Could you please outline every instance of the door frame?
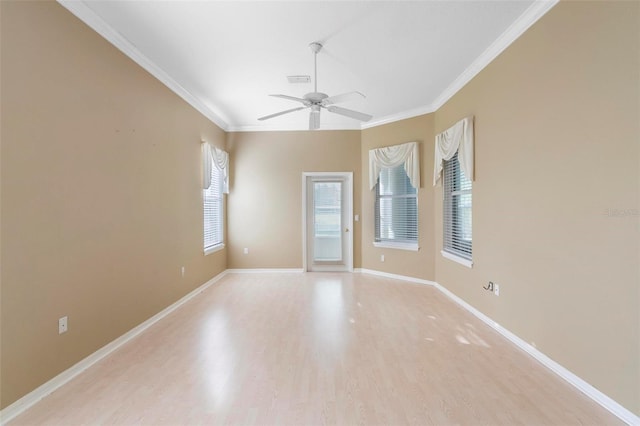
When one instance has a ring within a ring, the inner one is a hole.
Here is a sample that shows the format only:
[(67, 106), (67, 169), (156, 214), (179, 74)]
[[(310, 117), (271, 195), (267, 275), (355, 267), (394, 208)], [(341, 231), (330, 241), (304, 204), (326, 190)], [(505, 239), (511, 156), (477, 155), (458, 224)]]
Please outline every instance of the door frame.
[(307, 245), (308, 241), (307, 234), (307, 204), (307, 182), (309, 178), (315, 178), (326, 179), (331, 178), (344, 179), (345, 185), (345, 203), (346, 212), (344, 212), (347, 219), (346, 225), (349, 230), (343, 238), (346, 238), (347, 254), (347, 259), (345, 259), (345, 271), (349, 272), (353, 272), (353, 241), (354, 237), (353, 222), (353, 172), (302, 172), (302, 230), (303, 272), (309, 272)]

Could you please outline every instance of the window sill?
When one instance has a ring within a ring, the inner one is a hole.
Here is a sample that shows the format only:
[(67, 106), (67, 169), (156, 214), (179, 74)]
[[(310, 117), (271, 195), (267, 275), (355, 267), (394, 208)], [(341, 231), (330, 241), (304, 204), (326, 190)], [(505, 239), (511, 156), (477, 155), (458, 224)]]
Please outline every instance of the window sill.
[(466, 259), (443, 250), (441, 253), (442, 256), (452, 261), (459, 263), (468, 268), (472, 268), (473, 264), (474, 263), (470, 260)]
[(215, 245), (204, 250), (204, 254), (205, 256), (221, 250), (225, 248), (225, 247), (224, 243), (220, 243), (222, 244)]
[(420, 247), (416, 244), (409, 243), (387, 242), (374, 242), (373, 245), (378, 248), (384, 248), (397, 249), (411, 251), (419, 251)]

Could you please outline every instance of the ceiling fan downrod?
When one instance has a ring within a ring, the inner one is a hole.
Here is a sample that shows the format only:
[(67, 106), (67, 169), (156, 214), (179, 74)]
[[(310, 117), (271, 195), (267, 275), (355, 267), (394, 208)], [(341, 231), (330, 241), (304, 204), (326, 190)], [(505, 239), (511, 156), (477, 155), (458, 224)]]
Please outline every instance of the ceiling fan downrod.
[(323, 46), (318, 42), (314, 42), (309, 44), (309, 46), (311, 50), (314, 54), (314, 92), (318, 93), (317, 92), (317, 55), (320, 50), (321, 50)]

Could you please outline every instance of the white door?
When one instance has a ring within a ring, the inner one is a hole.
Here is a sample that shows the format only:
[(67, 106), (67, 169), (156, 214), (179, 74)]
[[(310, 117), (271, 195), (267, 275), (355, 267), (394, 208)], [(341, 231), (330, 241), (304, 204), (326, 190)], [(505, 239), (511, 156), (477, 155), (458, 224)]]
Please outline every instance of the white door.
[(303, 221), (305, 254), (304, 265), (306, 271), (352, 271), (352, 253), (353, 237), (351, 217), (352, 193), (352, 173), (305, 173), (303, 185), (304, 203)]

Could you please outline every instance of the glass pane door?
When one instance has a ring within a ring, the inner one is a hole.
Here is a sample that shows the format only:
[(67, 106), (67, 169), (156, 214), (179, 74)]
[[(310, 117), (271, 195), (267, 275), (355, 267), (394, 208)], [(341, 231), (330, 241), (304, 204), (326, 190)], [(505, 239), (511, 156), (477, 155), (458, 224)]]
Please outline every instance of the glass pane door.
[(342, 229), (342, 181), (315, 181), (313, 185), (313, 257), (314, 262), (341, 262), (343, 258)]

